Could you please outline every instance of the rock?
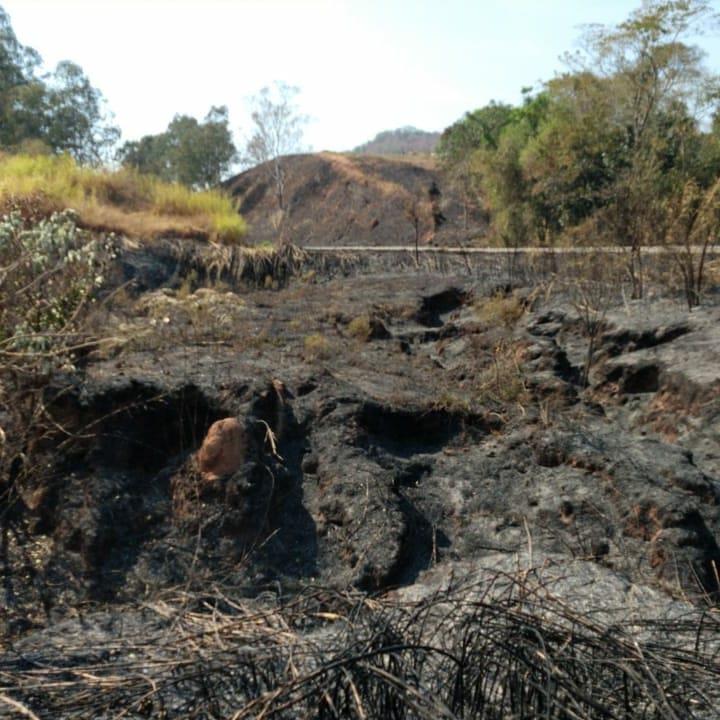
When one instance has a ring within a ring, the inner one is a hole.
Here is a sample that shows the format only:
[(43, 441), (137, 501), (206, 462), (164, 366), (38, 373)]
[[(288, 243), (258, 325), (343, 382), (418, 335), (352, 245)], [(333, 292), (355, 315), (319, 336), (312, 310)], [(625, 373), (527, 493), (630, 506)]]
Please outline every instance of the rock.
[(198, 468), (204, 481), (212, 482), (224, 476), (233, 474), (242, 466), (246, 458), (248, 442), (246, 431), (236, 417), (219, 420), (211, 425), (200, 449), (197, 454)]

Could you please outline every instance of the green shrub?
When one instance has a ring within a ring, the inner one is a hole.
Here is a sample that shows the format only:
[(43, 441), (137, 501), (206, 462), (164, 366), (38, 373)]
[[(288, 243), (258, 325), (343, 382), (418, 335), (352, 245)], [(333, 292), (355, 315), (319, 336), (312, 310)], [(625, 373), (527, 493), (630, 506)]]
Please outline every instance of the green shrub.
[(0, 300), (0, 358), (4, 354), (9, 362), (20, 364), (41, 354), (47, 357), (60, 358), (76, 340), (73, 336), (78, 331), (82, 312), (91, 300), (94, 291), (103, 284), (108, 263), (114, 258), (115, 240), (113, 236), (94, 237), (78, 228), (75, 212), (67, 210), (30, 225), (25, 223), (19, 213), (13, 213), (0, 220)]

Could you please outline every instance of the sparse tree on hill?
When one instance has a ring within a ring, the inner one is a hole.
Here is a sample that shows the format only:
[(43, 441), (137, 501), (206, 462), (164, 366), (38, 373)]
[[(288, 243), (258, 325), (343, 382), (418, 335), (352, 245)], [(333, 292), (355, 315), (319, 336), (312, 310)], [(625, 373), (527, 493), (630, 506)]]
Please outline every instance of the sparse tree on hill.
[(265, 87), (252, 99), (253, 111), (251, 117), (255, 126), (246, 146), (243, 161), (248, 166), (267, 164), (267, 172), (277, 200), (279, 210), (283, 212), (287, 211), (285, 156), (302, 151), (303, 128), (307, 121), (306, 117), (299, 113), (294, 101), (300, 89), (281, 83), (276, 83), (273, 88)]

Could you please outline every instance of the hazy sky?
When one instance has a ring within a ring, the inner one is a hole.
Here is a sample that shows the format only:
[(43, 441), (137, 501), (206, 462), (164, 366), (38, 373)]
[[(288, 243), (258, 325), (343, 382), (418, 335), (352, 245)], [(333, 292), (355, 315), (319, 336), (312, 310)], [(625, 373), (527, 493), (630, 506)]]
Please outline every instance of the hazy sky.
[[(464, 113), (493, 99), (518, 102), (521, 86), (537, 84), (563, 68), (559, 56), (574, 48), (584, 23), (616, 23), (624, 19), (640, 0), (203, 0), (0, 0), (21, 42), (38, 50), (49, 67), (64, 58), (77, 62), (106, 97), (126, 140), (163, 130), (176, 112), (203, 117), (212, 105), (227, 104), (238, 141), (249, 130), (248, 97), (277, 79), (300, 87), (300, 109), (312, 118), (305, 137), (313, 149), (345, 150), (372, 138), (379, 131), (411, 124), (427, 130), (441, 130)], [(707, 66), (720, 72), (720, 40), (708, 36), (700, 42), (708, 52)]]

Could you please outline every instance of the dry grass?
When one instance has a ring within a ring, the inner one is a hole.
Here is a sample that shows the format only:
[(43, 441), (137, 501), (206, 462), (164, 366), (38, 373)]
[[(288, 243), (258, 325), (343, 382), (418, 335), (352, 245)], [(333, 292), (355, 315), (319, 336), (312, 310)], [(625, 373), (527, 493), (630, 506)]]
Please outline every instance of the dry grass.
[(477, 301), (474, 306), (475, 313), (479, 321), (485, 325), (492, 326), (502, 325), (509, 328), (515, 325), (525, 312), (525, 305), (522, 299), (515, 294), (506, 295), (502, 293), (497, 293), (494, 296)]
[(114, 171), (96, 170), (79, 166), (68, 156), (0, 155), (0, 207), (9, 208), (17, 204), (22, 206), (29, 197), (48, 213), (70, 207), (77, 212), (81, 225), (89, 229), (112, 231), (132, 237), (154, 238), (163, 236), (194, 237), (226, 243), (236, 243), (245, 235), (246, 226), (230, 198), (217, 191), (196, 192), (178, 184), (170, 184), (128, 169)]
[(129, 612), (121, 636), (102, 632), (69, 633), (0, 658), (0, 708), (42, 718), (143, 717), (194, 720), (202, 718), (316, 718), (323, 720), (342, 718), (435, 720), (439, 718), (589, 720), (593, 718), (640, 718), (662, 720), (716, 717), (718, 697), (717, 663), (718, 616), (714, 613), (689, 612), (684, 616), (638, 622), (630, 613), (621, 618), (593, 603), (565, 603), (551, 579), (546, 579), (542, 570), (530, 568), (511, 574), (489, 572), (479, 580), (451, 583), (447, 589), (416, 602), (367, 597), (351, 590), (340, 592), (313, 587), (295, 597), (267, 606), (230, 597), (218, 591), (143, 602), (143, 625)]
[(475, 398), (482, 405), (505, 405), (513, 403), (524, 405), (530, 400), (522, 368), (525, 350), (524, 346), (511, 342), (499, 342), (493, 350), (491, 361), (486, 367), (477, 373), (475, 381)]
[(355, 318), (347, 325), (347, 333), (358, 340), (365, 342), (369, 340), (372, 331), (369, 316), (365, 314)]
[(341, 154), (322, 152), (322, 157), (331, 163), (337, 171), (347, 178), (361, 185), (371, 186), (377, 190), (382, 196), (387, 197), (397, 196), (404, 200), (410, 197), (408, 191), (403, 187), (396, 183), (378, 178), (367, 174), (357, 165), (353, 158)]
[(305, 337), (304, 342), (304, 356), (306, 360), (311, 361), (326, 359), (330, 353), (330, 343), (324, 336), (319, 333), (315, 333)]

